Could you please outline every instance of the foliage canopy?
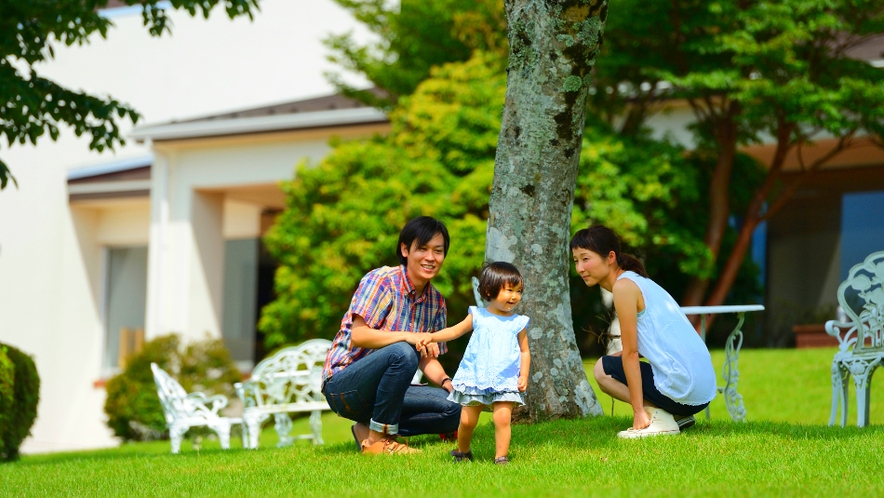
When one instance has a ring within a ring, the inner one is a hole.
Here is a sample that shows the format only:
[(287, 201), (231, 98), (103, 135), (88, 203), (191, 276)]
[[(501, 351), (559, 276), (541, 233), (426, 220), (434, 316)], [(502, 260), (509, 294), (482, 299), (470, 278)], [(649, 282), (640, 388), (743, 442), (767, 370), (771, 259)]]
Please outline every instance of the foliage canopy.
[(391, 110), (400, 97), (412, 94), (419, 83), (428, 78), (432, 68), (449, 62), (464, 61), (476, 50), (495, 52), (505, 57), (506, 42), (503, 0), (453, 0), (401, 1), (397, 7), (384, 0), (335, 0), (375, 35), (378, 40), (367, 45), (360, 44), (351, 33), (332, 35), (325, 40), (326, 46), (332, 50), (330, 60), (345, 69), (365, 76), (381, 92), (375, 92), (355, 88), (345, 82), (339, 73), (328, 73), (327, 77), (341, 93), (355, 98), (375, 107)]
[[(838, 161), (841, 152), (870, 143), (881, 146), (884, 116), (884, 73), (865, 59), (881, 56), (862, 54), (879, 45), (884, 28), (884, 6), (877, 0), (830, 1), (826, 0), (724, 0), (720, 1), (690, 0), (612, 0), (612, 10), (620, 11), (606, 26), (606, 45), (599, 59), (593, 108), (626, 135), (640, 133), (651, 117), (666, 109), (665, 103), (685, 102), (693, 113), (694, 154), (713, 157), (715, 164), (704, 190), (706, 255), (700, 262), (703, 268), (688, 288), (683, 305), (721, 304), (729, 295), (745, 258), (755, 226), (775, 215), (805, 179), (825, 165)], [(768, 143), (773, 151), (761, 174), (748, 183), (740, 174), (738, 151), (741, 146)], [(733, 202), (731, 192), (746, 189), (746, 203)], [(798, 167), (786, 175), (786, 160), (794, 157)]]

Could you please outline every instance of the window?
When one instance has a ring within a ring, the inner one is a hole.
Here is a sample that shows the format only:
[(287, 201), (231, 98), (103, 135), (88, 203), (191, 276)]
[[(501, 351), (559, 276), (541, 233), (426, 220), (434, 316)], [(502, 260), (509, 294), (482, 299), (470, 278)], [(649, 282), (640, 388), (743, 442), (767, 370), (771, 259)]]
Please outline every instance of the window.
[(256, 325), (257, 319), (257, 291), (260, 241), (256, 239), (243, 239), (241, 240), (227, 240), (225, 248), (225, 264), (222, 333), (223, 340), (237, 366), (242, 370), (250, 370), (254, 365)]
[(841, 260), (840, 265), (841, 281), (845, 280), (851, 267), (863, 261), (870, 254), (874, 252), (884, 250), (884, 203), (884, 190), (874, 192), (844, 193), (842, 200)]
[(129, 355), (139, 350), (144, 338), (147, 279), (147, 246), (108, 248), (107, 255), (106, 305), (105, 316), (105, 342), (106, 346), (105, 367), (109, 369), (121, 368)]

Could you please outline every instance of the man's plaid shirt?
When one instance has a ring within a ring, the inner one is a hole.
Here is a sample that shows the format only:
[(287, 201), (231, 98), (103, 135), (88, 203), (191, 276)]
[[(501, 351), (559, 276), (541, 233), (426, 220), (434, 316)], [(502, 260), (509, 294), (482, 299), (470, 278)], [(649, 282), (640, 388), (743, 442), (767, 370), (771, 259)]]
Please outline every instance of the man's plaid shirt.
[[(361, 316), (369, 327), (380, 330), (422, 332), (433, 332), (447, 327), (447, 310), (445, 300), (436, 288), (429, 282), (421, 296), (415, 296), (415, 289), (407, 274), (404, 266), (397, 267), (384, 267), (373, 270), (363, 277), (351, 301), (350, 307), (342, 319), (341, 326), (327, 355), (323, 371), (323, 382), (353, 362), (370, 354), (375, 350), (353, 346), (351, 342), (351, 332), (354, 314)], [(439, 343), (440, 354), (448, 351), (445, 343)]]

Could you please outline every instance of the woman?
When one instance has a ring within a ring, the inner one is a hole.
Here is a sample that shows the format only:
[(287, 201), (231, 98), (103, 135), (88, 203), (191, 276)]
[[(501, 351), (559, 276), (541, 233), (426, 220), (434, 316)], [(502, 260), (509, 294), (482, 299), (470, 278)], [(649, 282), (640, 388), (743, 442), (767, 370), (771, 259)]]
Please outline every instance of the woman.
[[(641, 261), (620, 251), (620, 243), (615, 233), (607, 227), (597, 225), (578, 231), (573, 237), (570, 244), (577, 272), (588, 286), (598, 285), (613, 293), (613, 304), (620, 323), (622, 352), (602, 357), (594, 369), (594, 375), (602, 391), (614, 398), (632, 404), (634, 419), (632, 427), (617, 434), (622, 438), (634, 438), (659, 435), (674, 435), (680, 433), (678, 417), (686, 422), (684, 426), (694, 423), (692, 416), (705, 408), (716, 394), (716, 379), (708, 350), (671, 295), (649, 278)], [(648, 362), (639, 361), (643, 356)]]

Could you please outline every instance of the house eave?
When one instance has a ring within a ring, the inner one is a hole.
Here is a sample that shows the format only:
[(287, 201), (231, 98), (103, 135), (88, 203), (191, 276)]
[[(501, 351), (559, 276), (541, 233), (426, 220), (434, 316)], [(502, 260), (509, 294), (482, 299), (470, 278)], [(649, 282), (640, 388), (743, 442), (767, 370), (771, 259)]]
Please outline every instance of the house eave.
[(255, 117), (251, 117), (148, 125), (135, 128), (128, 136), (138, 142), (149, 140), (163, 141), (271, 132), (302, 129), (335, 127), (385, 122), (389, 121), (385, 113), (375, 108), (361, 108)]
[(67, 177), (68, 181), (79, 180), (86, 178), (122, 172), (138, 168), (148, 167), (152, 165), (154, 159), (152, 155), (145, 155), (132, 158), (123, 159), (116, 161), (94, 165), (89, 165), (68, 170)]

